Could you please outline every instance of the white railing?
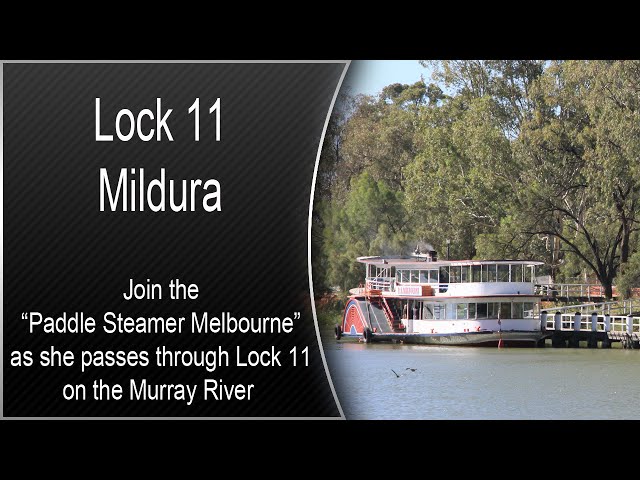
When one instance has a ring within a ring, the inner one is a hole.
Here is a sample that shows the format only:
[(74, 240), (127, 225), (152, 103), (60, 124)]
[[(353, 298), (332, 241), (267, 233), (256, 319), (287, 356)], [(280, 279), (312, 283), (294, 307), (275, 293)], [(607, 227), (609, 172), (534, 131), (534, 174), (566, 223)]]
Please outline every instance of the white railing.
[(604, 298), (604, 289), (601, 285), (597, 284), (575, 283), (577, 284), (561, 283), (556, 284), (537, 284), (535, 288), (537, 294), (548, 296), (575, 298), (577, 297), (590, 299), (593, 298)]
[(563, 313), (557, 312), (554, 314), (541, 314), (541, 321), (547, 330), (576, 331), (593, 331), (606, 332), (613, 332), (631, 334), (640, 333), (640, 316), (618, 315), (600, 315), (595, 313), (584, 315), (577, 313)]
[(633, 314), (640, 311), (640, 299), (636, 298), (626, 300), (595, 303), (590, 303), (548, 308), (543, 308), (542, 311), (549, 314), (562, 313), (580, 313), (584, 315), (593, 313), (615, 315), (626, 315)]
[(366, 277), (366, 284), (368, 289), (372, 290), (391, 291), (395, 290), (395, 277)]

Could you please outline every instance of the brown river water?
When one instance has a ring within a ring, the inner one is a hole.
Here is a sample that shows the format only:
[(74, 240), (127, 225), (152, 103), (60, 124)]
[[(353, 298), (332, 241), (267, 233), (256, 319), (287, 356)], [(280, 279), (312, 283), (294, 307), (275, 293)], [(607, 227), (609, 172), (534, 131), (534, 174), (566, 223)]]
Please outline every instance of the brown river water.
[(328, 330), (321, 337), (336, 392), (347, 419), (540, 419), (640, 419), (640, 350), (604, 349), (507, 348), (491, 348), (398, 345), (394, 344), (365, 344), (342, 340), (338, 343)]

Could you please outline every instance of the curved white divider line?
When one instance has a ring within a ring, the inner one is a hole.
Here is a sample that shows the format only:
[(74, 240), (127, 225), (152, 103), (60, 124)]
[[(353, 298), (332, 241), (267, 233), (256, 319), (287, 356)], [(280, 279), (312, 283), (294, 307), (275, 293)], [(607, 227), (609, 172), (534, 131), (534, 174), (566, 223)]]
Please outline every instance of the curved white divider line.
[(326, 117), (323, 130), (318, 148), (312, 181), (310, 196), (308, 223), (308, 261), (309, 285), (311, 304), (318, 343), (319, 348), (328, 381), (341, 417), (342, 419), (346, 419), (342, 408), (334, 387), (326, 360), (320, 334), (315, 305), (315, 300), (312, 275), (312, 244), (311, 240), (312, 224), (312, 216), (316, 181), (320, 157), (328, 124), (340, 89), (351, 62), (350, 60), (345, 63), (344, 69), (338, 83)]

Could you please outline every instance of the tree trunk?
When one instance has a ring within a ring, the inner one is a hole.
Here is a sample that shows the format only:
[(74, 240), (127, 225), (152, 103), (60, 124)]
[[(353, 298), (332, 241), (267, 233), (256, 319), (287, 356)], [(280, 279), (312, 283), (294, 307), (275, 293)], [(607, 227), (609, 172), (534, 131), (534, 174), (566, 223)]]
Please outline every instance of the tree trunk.
[(601, 279), (601, 284), (604, 290), (604, 294), (606, 302), (611, 300), (613, 296), (613, 292), (612, 279), (608, 278), (605, 278)]
[(559, 237), (553, 235), (552, 240), (552, 258), (551, 279), (552, 283), (556, 283), (557, 270), (560, 263), (560, 251), (561, 243)]
[(623, 230), (622, 237), (620, 245), (621, 251), (620, 259), (620, 263), (623, 264), (627, 262), (629, 257), (630, 249), (629, 245), (631, 233), (631, 225), (626, 221), (623, 225)]

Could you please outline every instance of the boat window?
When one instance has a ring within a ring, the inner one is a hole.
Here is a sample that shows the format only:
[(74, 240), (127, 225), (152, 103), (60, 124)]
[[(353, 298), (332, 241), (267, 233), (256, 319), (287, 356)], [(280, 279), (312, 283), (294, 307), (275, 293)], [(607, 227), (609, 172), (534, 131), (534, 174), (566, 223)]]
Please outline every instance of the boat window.
[(429, 320), (434, 318), (433, 304), (424, 303), (423, 306), (422, 318), (424, 319), (428, 319)]
[(477, 318), (479, 319), (483, 319), (487, 318), (487, 303), (478, 303), (476, 304)]
[(456, 319), (456, 304), (450, 303), (446, 305), (446, 319), (450, 319), (452, 320)]
[(411, 270), (410, 273), (410, 283), (419, 283), (419, 271), (417, 270)]
[(438, 270), (436, 269), (431, 269), (433, 270), (429, 270), (429, 283), (438, 283)]
[(450, 269), (449, 282), (452, 283), (460, 283), (461, 279), (461, 267), (459, 266), (451, 266)]
[(448, 283), (449, 281), (449, 271), (448, 267), (444, 266), (446, 267), (441, 267), (439, 268), (440, 278), (440, 283)]
[(489, 281), (488, 276), (488, 265), (481, 265), (482, 273), (481, 271), (482, 282), (487, 282)]
[(524, 318), (523, 312), (523, 308), (524, 304), (520, 302), (514, 302), (512, 305), (512, 318), (516, 319), (520, 319)]
[(496, 282), (496, 264), (491, 264), (485, 266), (488, 271), (488, 282)]
[(482, 281), (481, 276), (481, 265), (473, 265), (472, 267), (471, 265), (472, 273), (472, 282), (480, 282)]
[(497, 276), (498, 274), (497, 281), (500, 282), (508, 282), (509, 280), (509, 265), (502, 264), (498, 264), (497, 267)]
[(459, 320), (463, 320), (467, 319), (467, 314), (468, 304), (464, 303), (459, 303), (457, 304), (456, 313), (456, 318)]
[(429, 271), (427, 270), (420, 270), (419, 283), (429, 283)]
[(532, 280), (532, 272), (534, 267), (532, 266), (526, 266), (524, 269), (524, 276), (525, 274), (524, 281), (527, 282), (531, 282)]
[(421, 316), (420, 316), (422, 308), (422, 302), (416, 301), (414, 301), (413, 304), (411, 316), (412, 319), (421, 319)]
[(511, 281), (514, 282), (522, 282), (523, 280), (523, 266), (519, 264), (513, 264), (515, 265), (511, 265)]
[(500, 318), (502, 319), (506, 319), (511, 318), (511, 303), (503, 302), (501, 303), (500, 304)]
[(476, 315), (476, 305), (475, 303), (472, 303), (468, 304), (468, 318), (471, 319), (475, 319)]
[(444, 318), (444, 306), (438, 305), (440, 304), (435, 304), (433, 307), (433, 311), (434, 319), (438, 320), (439, 319)]
[(409, 275), (409, 271), (407, 270), (402, 270), (400, 271), (401, 275), (401, 282), (408, 283), (410, 280)]
[(498, 317), (499, 303), (488, 303), (487, 306), (487, 318), (490, 319), (495, 319)]
[(471, 282), (471, 277), (470, 266), (462, 266), (461, 269), (461, 280), (464, 284), (465, 283)]
[(523, 304), (523, 318), (533, 318), (534, 316), (534, 303), (530, 302), (526, 302), (524, 303)]

